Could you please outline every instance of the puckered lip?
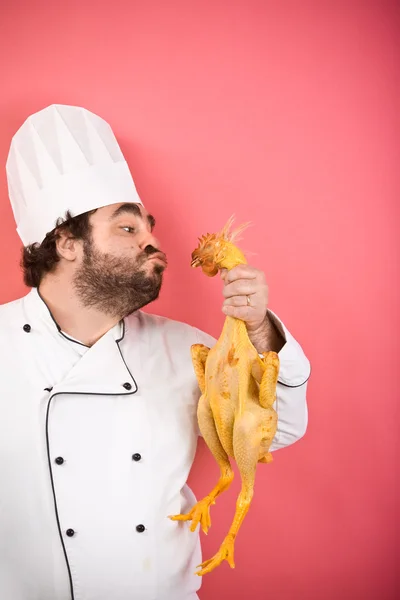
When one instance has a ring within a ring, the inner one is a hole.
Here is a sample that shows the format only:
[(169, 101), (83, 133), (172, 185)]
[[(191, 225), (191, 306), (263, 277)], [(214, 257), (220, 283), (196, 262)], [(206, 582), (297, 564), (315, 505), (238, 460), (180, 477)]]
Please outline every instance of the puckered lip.
[(165, 264), (167, 265), (167, 258), (165, 254), (161, 252), (158, 252), (153, 254), (148, 257), (148, 260), (152, 260), (157, 259), (161, 261)]

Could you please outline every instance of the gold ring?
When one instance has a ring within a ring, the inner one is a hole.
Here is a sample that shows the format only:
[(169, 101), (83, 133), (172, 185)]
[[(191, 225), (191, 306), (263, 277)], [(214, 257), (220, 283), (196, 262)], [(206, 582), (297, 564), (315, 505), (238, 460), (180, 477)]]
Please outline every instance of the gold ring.
[(250, 306), (250, 296), (245, 297), (247, 298), (247, 306)]

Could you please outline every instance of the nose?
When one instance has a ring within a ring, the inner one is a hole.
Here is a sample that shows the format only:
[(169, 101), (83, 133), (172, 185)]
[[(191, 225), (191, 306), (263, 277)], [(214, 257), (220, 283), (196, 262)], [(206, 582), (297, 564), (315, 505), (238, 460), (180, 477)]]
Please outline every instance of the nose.
[(160, 249), (160, 244), (159, 240), (155, 237), (151, 231), (147, 231), (142, 234), (139, 244), (142, 251), (143, 250), (148, 246), (152, 246), (158, 250)]

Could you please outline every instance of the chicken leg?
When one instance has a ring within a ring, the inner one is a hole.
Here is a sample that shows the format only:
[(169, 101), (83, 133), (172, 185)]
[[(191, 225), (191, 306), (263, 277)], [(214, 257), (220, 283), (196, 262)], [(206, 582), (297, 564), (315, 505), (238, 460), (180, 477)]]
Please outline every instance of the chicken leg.
[(227, 535), (222, 543), (218, 552), (210, 559), (205, 561), (200, 565), (201, 569), (197, 573), (200, 577), (210, 572), (220, 564), (223, 560), (227, 560), (232, 569), (235, 567), (234, 560), (234, 544), (236, 536), (243, 521), (248, 511), (253, 495), (256, 467), (259, 457), (260, 444), (262, 437), (262, 424), (259, 417), (251, 411), (245, 411), (241, 418), (235, 420), (233, 439), (235, 458), (241, 476), (242, 486), (236, 505), (235, 515), (231, 526)]
[(236, 505), (235, 515), (231, 527), (218, 552), (210, 559), (205, 561), (200, 565), (201, 569), (196, 573), (201, 576), (210, 572), (224, 560), (228, 561), (229, 565), (234, 569), (234, 544), (237, 534), (248, 511), (253, 497), (257, 462), (272, 462), (272, 456), (269, 449), (276, 431), (277, 419), (276, 411), (272, 407), (275, 397), (274, 386), (278, 376), (279, 366), (279, 357), (273, 352), (264, 353), (262, 361), (264, 368), (264, 373), (262, 374), (259, 395), (259, 405), (248, 404), (242, 415), (238, 415), (234, 423), (233, 442), (234, 456), (241, 476), (242, 486)]
[(228, 456), (223, 447), (219, 438), (211, 408), (205, 390), (205, 364), (208, 354), (209, 349), (199, 343), (192, 347), (192, 357), (196, 375), (202, 395), (199, 401), (197, 414), (200, 431), (207, 445), (214, 457), (220, 468), (221, 474), (219, 479), (216, 485), (210, 493), (193, 507), (188, 514), (180, 515), (170, 516), (171, 520), (192, 521), (190, 528), (194, 532), (199, 522), (200, 522), (203, 532), (207, 533), (211, 523), (210, 515), (209, 511), (210, 505), (215, 503), (216, 497), (224, 491), (228, 489), (233, 479), (234, 475)]

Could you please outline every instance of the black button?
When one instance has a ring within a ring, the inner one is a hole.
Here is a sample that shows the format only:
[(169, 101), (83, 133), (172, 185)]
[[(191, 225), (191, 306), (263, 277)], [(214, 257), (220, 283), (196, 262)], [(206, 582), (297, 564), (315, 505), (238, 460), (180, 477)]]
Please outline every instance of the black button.
[(29, 324), (26, 324), (23, 326), (23, 330), (28, 333), (31, 331), (31, 326)]
[(55, 460), (56, 464), (61, 465), (64, 463), (64, 459), (61, 457), (57, 457)]
[(140, 524), (136, 526), (136, 530), (141, 533), (145, 531), (145, 526), (142, 524)]
[(73, 529), (67, 529), (66, 534), (69, 538), (70, 537), (74, 536), (75, 532)]
[(135, 461), (140, 461), (142, 457), (141, 456), (139, 453), (136, 453), (132, 455), (132, 459)]
[(130, 390), (132, 389), (132, 385), (128, 382), (127, 382), (123, 384), (123, 386), (126, 390)]

